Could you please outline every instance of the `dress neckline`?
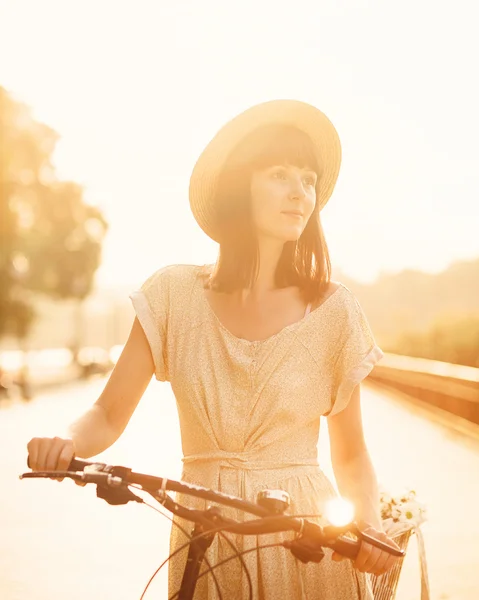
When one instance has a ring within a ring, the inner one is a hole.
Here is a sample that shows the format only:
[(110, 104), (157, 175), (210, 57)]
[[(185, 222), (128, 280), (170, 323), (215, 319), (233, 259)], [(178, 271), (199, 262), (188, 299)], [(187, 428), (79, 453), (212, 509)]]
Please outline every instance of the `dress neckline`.
[[(297, 321), (284, 327), (277, 332), (261, 340), (251, 340), (234, 335), (222, 322), (216, 314), (206, 296), (201, 277), (197, 277), (197, 284), (199, 284), (199, 291), (207, 313), (222, 331), (229, 337), (236, 342), (251, 346), (258, 346), (277, 338), (288, 331), (293, 330), (314, 317), (332, 298), (336, 296), (338, 291), (345, 286), (340, 282), (338, 288), (319, 305), (313, 310), (311, 310), (311, 302), (307, 305), (304, 316)], [(206, 265), (201, 268), (205, 269)]]

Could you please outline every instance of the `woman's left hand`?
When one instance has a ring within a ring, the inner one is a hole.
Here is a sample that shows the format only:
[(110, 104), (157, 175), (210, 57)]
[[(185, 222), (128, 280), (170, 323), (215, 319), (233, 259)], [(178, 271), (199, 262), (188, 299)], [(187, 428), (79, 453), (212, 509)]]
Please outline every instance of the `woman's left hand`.
[[(361, 572), (371, 573), (377, 575), (382, 575), (392, 568), (400, 558), (392, 555), (362, 540), (361, 541), (360, 549), (357, 556), (354, 560), (353, 566)], [(395, 548), (399, 549), (399, 546), (383, 532), (377, 530), (371, 526), (362, 528), (363, 532), (382, 541)], [(331, 559), (338, 562), (347, 558), (334, 551)]]

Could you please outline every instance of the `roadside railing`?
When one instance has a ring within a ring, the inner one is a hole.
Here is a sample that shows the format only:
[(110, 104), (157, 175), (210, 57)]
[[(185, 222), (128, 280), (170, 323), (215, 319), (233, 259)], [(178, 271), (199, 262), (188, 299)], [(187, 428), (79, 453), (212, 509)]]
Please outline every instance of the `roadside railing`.
[(452, 364), (439, 361), (393, 354), (387, 352), (368, 377), (372, 380), (402, 391), (423, 401), (479, 425), (479, 368)]

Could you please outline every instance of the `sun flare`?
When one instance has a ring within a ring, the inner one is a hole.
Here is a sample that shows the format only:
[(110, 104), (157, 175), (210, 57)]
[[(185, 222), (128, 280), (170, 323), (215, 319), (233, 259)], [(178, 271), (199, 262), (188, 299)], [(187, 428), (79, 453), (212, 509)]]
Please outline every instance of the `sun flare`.
[(342, 498), (333, 498), (326, 503), (325, 512), (326, 517), (331, 524), (335, 526), (343, 526), (353, 521), (355, 511), (352, 503)]

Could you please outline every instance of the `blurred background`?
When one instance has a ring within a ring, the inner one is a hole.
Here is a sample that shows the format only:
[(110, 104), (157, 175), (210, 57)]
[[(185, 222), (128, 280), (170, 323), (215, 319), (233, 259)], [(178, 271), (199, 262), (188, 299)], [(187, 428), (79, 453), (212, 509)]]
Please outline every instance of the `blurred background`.
[[(225, 121), (255, 103), (276, 98), (293, 98), (312, 103), (325, 112), (339, 130), (344, 158), (335, 193), (322, 213), (335, 278), (349, 287), (363, 306), (385, 358), (368, 379), (376, 391), (365, 397), (365, 414), (370, 410), (371, 445), (378, 444), (377, 461), (383, 449), (374, 407), (383, 402), (386, 422), (401, 405), (404, 411), (403, 435), (421, 414), (417, 438), (405, 437), (405, 444), (413, 444), (404, 479), (408, 479), (429, 426), (438, 446), (421, 465), (429, 474), (431, 487), (416, 473), (430, 505), (443, 498), (444, 462), (438, 458), (447, 448), (452, 478), (459, 472), (469, 483), (437, 511), (437, 526), (431, 524), (430, 541), (442, 539), (444, 552), (456, 544), (456, 571), (444, 568), (438, 548), (432, 576), (432, 598), (476, 598), (479, 594), (478, 517), (463, 506), (463, 531), (439, 538), (446, 520), (441, 510), (457, 511), (457, 496), (477, 500), (479, 420), (479, 120), (477, 8), (472, 1), (458, 0), (455, 4), (418, 0), (396, 3), (355, 0), (299, 1), (290, 6), (268, 0), (233, 4), (207, 0), (200, 2), (20, 0), (14, 3), (0, 0), (0, 410), (0, 425), (12, 433), (2, 439), (23, 449), (28, 437), (70, 420), (70, 412), (58, 412), (59, 389), (69, 390), (75, 411), (93, 402), (124, 345), (134, 317), (128, 295), (159, 267), (174, 263), (206, 264), (215, 260), (218, 247), (197, 226), (188, 207), (188, 178), (199, 153)], [(37, 586), (28, 589), (28, 579), (19, 574), (3, 578), (6, 598), (46, 598)], [(391, 475), (392, 456), (377, 471), (394, 486), (404, 481)], [(145, 406), (161, 411), (148, 395), (172, 396), (164, 387), (146, 394)], [(409, 600), (417, 596), (413, 585), (400, 592)], [(133, 441), (140, 465), (146, 453)], [(23, 455), (9, 466), (18, 475)], [(54, 501), (50, 483), (45, 498)]]

